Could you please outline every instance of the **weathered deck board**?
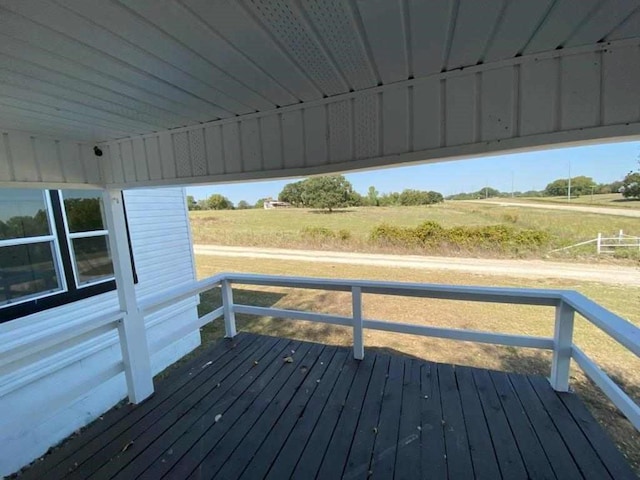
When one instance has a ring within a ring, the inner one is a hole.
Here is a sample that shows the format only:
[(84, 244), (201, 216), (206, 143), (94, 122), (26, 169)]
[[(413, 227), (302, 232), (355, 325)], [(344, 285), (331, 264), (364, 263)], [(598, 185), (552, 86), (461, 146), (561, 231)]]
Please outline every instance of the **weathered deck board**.
[(545, 379), (428, 362), (367, 351), (364, 361), (353, 360), (350, 349), (242, 333), (233, 340), (221, 341), (159, 382), (154, 396), (143, 404), (114, 410), (25, 472), (22, 478), (170, 479), (301, 478), (509, 478), (635, 478), (633, 471), (576, 395), (555, 393)]

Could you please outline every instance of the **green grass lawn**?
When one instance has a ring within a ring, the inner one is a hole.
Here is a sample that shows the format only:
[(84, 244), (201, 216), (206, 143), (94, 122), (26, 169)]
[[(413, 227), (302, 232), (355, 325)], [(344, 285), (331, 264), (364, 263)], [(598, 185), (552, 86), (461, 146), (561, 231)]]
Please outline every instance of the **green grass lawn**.
[[(369, 239), (371, 230), (382, 223), (412, 228), (428, 220), (439, 222), (444, 227), (506, 224), (519, 229), (539, 229), (550, 233), (550, 243), (542, 251), (530, 252), (519, 252), (519, 256), (542, 256), (550, 250), (595, 238), (598, 233), (612, 234), (622, 229), (629, 234), (640, 235), (640, 223), (639, 219), (581, 212), (504, 207), (490, 202), (483, 204), (452, 201), (437, 205), (417, 207), (361, 207), (338, 210), (331, 214), (320, 211), (293, 208), (268, 210), (260, 209), (225, 211), (194, 211), (190, 213), (194, 244), (205, 244), (291, 248), (317, 248), (359, 251), (389, 251), (389, 247), (373, 244)], [(346, 240), (306, 238), (302, 233), (304, 227), (323, 227), (335, 232), (344, 230), (349, 232), (350, 238)], [(451, 254), (461, 252), (441, 251), (425, 251), (414, 248), (399, 249), (395, 247), (390, 251), (399, 253)], [(503, 252), (496, 251), (495, 255), (505, 256)], [(473, 251), (461, 253), (473, 255)], [(582, 250), (581, 255), (589, 252)]]

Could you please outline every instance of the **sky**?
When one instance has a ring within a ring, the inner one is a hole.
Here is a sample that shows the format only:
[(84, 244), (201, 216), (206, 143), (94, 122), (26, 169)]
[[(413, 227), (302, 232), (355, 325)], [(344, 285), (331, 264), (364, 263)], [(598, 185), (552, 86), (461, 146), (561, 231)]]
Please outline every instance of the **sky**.
[[(446, 196), (454, 193), (478, 191), (486, 185), (509, 193), (513, 187), (514, 191), (542, 190), (549, 183), (558, 178), (568, 178), (570, 172), (572, 177), (582, 175), (592, 177), (597, 183), (608, 183), (621, 179), (632, 170), (637, 170), (640, 153), (640, 142), (623, 142), (503, 155), (419, 165), (380, 169), (344, 174), (358, 192), (364, 195), (372, 184), (381, 194), (405, 189), (434, 190)], [(274, 180), (192, 187), (187, 187), (187, 194), (198, 200), (203, 199), (214, 193), (222, 194), (235, 203), (244, 200), (252, 204), (261, 198), (270, 197), (276, 198), (284, 185), (298, 179)]]

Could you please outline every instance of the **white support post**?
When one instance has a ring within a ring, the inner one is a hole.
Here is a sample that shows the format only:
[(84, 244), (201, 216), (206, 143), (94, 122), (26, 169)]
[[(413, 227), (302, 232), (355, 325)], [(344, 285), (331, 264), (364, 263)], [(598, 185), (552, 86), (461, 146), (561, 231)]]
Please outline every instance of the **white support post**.
[(150, 363), (150, 358), (144, 318), (138, 308), (135, 289), (126, 225), (124, 208), (122, 202), (122, 190), (105, 190), (103, 200), (108, 231), (109, 246), (112, 258), (120, 308), (125, 314), (123, 320), (119, 322), (118, 327), (119, 336), (122, 353), (129, 399), (131, 403), (139, 403), (153, 394), (154, 389)]
[(361, 288), (353, 286), (352, 289), (353, 337), (353, 344), (354, 358), (360, 360), (364, 358), (363, 324), (362, 307), (362, 297)]
[(597, 238), (597, 253), (598, 255), (601, 254), (601, 249), (602, 235), (599, 231)]
[(221, 284), (223, 306), (225, 327), (225, 338), (231, 338), (235, 337), (237, 333), (236, 328), (235, 316), (233, 298), (233, 294), (231, 284), (228, 280), (223, 280)]
[(560, 302), (556, 309), (554, 340), (554, 346), (550, 382), (555, 391), (565, 392), (569, 390), (569, 375), (572, 352), (572, 341), (574, 321), (574, 309), (564, 302)]

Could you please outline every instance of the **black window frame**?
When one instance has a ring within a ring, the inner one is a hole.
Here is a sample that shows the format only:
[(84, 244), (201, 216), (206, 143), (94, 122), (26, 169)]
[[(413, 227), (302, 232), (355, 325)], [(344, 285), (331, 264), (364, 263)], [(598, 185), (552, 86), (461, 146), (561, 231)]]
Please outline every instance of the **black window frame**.
[[(50, 202), (54, 224), (52, 228), (52, 234), (56, 237), (59, 247), (61, 261), (60, 272), (65, 279), (67, 287), (66, 291), (55, 293), (14, 304), (0, 305), (0, 323), (6, 322), (85, 299), (115, 290), (116, 286), (115, 279), (100, 282), (93, 285), (77, 285), (74, 273), (72, 253), (70, 241), (65, 228), (63, 213), (64, 204), (61, 199), (60, 190), (45, 190)], [(139, 283), (135, 265), (124, 196), (122, 194), (122, 199), (125, 215), (125, 223), (134, 283)], [(104, 230), (108, 230), (106, 224)]]

